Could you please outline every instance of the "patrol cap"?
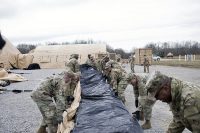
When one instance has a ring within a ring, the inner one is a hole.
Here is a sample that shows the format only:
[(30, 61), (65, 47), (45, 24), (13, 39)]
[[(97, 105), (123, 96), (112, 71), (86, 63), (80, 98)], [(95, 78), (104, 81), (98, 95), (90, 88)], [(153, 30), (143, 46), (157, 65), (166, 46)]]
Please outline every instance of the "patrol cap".
[(71, 58), (78, 58), (80, 56), (77, 54), (71, 54)]
[(134, 79), (132, 78), (136, 76), (136, 75), (132, 73), (130, 73), (126, 75), (126, 81), (128, 81), (128, 82), (132, 79)]
[(151, 94), (151, 96), (155, 97), (156, 93), (162, 88), (163, 84), (164, 82), (165, 84), (165, 81), (169, 79), (169, 77), (160, 73), (159, 71), (155, 71), (151, 73), (148, 79), (145, 87), (147, 90), (147, 92)]

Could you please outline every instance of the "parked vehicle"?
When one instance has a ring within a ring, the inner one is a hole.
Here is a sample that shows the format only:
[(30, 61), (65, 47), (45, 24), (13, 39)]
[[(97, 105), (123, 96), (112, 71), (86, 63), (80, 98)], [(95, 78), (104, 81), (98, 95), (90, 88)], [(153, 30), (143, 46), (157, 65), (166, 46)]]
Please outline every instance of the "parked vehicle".
[(152, 56), (152, 59), (155, 61), (160, 61), (161, 57), (159, 56)]

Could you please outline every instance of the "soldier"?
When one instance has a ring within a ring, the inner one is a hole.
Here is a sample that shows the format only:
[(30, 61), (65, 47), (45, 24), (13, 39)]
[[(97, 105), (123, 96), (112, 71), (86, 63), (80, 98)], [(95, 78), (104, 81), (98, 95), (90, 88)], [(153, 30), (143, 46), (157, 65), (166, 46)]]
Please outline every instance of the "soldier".
[(110, 64), (106, 64), (105, 69), (106, 70), (104, 70), (107, 77), (109, 77), (110, 81), (109, 84), (112, 86), (113, 90), (120, 100), (122, 100), (123, 103), (125, 103), (125, 99), (124, 92), (127, 86), (126, 77), (126, 73), (120, 69), (112, 68)]
[(94, 57), (89, 54), (88, 53), (88, 58), (85, 64), (87, 64), (91, 66), (96, 69), (97, 67), (96, 68), (96, 63)]
[(105, 56), (101, 61), (101, 69), (104, 70), (106, 65), (106, 63), (110, 61), (110, 58), (107, 56)]
[(101, 59), (96, 59), (95, 63), (96, 63), (97, 70), (100, 70), (98, 71), (103, 72), (106, 64), (110, 59), (108, 56), (103, 56), (103, 58)]
[[(143, 61), (144, 69), (144, 73), (147, 73), (145, 72), (149, 73), (149, 65), (150, 65), (148, 57), (145, 55), (144, 56), (144, 63)], [(147, 70), (147, 71), (146, 72), (146, 70)]]
[(122, 68), (121, 64), (113, 60), (110, 60), (105, 64), (108, 65), (106, 64), (111, 65), (112, 68), (122, 69)]
[(120, 63), (121, 59), (119, 58), (117, 58), (117, 63), (121, 65), (121, 61)]
[(171, 77), (164, 75), (159, 72), (153, 72), (147, 82), (146, 87), (148, 94), (149, 97), (153, 97), (157, 100), (161, 100), (161, 101), (169, 104), (173, 115), (173, 120), (170, 124), (168, 128), (168, 133), (182, 133), (182, 131), (186, 128), (192, 132), (195, 133), (199, 133), (200, 131), (200, 86), (195, 85), (191, 83), (185, 82)]
[[(142, 117), (144, 113), (145, 122), (142, 126), (143, 129), (150, 129), (151, 127), (151, 123), (150, 121), (152, 113), (152, 108), (155, 103), (155, 99), (149, 99), (147, 96), (147, 90), (145, 88), (146, 82), (148, 78), (148, 74), (137, 74), (129, 73), (126, 78), (127, 82), (133, 86), (133, 89), (135, 97), (135, 104), (136, 108), (138, 108)], [(139, 104), (139, 109), (138, 107)], [(139, 103), (138, 101), (139, 99)]]
[(66, 67), (73, 71), (75, 73), (79, 72), (79, 68), (80, 66), (78, 62), (79, 55), (77, 54), (72, 54), (70, 58), (68, 63), (66, 63)]
[(98, 71), (102, 72), (101, 65), (101, 59), (96, 58), (95, 61), (96, 66)]
[(134, 73), (135, 73), (134, 67), (135, 65), (134, 66), (135, 62), (135, 55), (132, 55), (130, 58), (129, 63), (130, 61), (131, 72)]
[(46, 128), (47, 127), (49, 133), (56, 133), (57, 131), (57, 125), (63, 120), (62, 115), (62, 114), (73, 100), (73, 96), (74, 88), (71, 87), (72, 84), (77, 84), (77, 83), (79, 79), (79, 75), (74, 73), (71, 71), (64, 71), (64, 72), (54, 77), (49, 77), (39, 85), (39, 87), (30, 95), (33, 100), (37, 105), (43, 117), (42, 124), (41, 124), (39, 129), (38, 129), (37, 133), (47, 133)]

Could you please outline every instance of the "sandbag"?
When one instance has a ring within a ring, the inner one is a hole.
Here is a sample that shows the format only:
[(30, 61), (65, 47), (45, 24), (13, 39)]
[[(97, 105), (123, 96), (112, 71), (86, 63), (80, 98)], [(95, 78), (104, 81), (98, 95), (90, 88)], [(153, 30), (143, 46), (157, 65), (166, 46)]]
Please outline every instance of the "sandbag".
[(81, 72), (81, 76), (80, 80), (81, 86), (81, 102), (76, 115), (77, 115), (75, 121), (75, 126), (72, 132), (75, 133), (117, 133), (115, 132), (122, 133), (142, 133), (143, 131), (138, 122), (134, 117), (133, 119), (131, 115), (128, 111), (123, 104), (114, 94), (110, 85), (108, 85), (100, 72), (85, 64), (80, 66)]

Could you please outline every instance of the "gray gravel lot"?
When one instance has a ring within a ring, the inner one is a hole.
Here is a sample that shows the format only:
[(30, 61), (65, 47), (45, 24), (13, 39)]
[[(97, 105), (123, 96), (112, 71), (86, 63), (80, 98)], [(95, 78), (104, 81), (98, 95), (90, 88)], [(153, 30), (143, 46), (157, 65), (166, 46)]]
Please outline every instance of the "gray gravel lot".
[[(17, 94), (10, 92), (6, 92), (0, 95), (0, 111), (1, 109), (0, 118), (0, 133), (34, 133), (39, 125), (41, 121), (41, 115), (35, 103), (31, 100), (30, 96), (30, 92), (25, 92)], [(62, 71), (62, 69), (43, 69), (41, 70), (36, 70), (32, 71), (28, 70), (25, 71), (21, 70), (15, 70), (14, 72), (18, 73), (23, 72), (32, 74), (24, 74), (22, 75), (30, 80), (25, 82), (14, 83), (6, 88), (10, 90), (16, 89), (25, 90), (34, 90), (37, 86), (44, 78), (53, 74), (58, 73)], [(172, 119), (172, 115), (167, 104), (157, 101), (153, 109), (152, 120), (152, 130), (146, 130), (145, 133), (164, 133), (166, 130), (171, 119)], [(158, 70), (164, 73), (170, 75), (175, 76), (180, 79), (196, 83), (200, 85), (200, 69), (194, 69), (177, 67), (159, 66), (151, 66), (149, 71)], [(127, 108), (131, 112), (135, 111), (134, 102), (134, 97), (132, 88), (129, 84), (125, 92), (127, 102), (126, 103)], [(143, 66), (135, 66), (136, 72), (143, 72)], [(129, 66), (126, 66), (126, 69), (129, 73), (130, 69)], [(188, 132), (190, 131), (185, 130), (184, 133)]]

